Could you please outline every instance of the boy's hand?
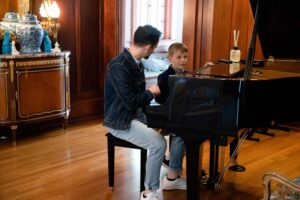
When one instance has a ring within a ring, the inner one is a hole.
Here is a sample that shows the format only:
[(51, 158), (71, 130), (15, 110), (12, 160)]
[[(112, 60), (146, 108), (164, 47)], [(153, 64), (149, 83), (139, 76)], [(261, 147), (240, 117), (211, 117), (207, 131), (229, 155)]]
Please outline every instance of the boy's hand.
[(159, 85), (151, 85), (148, 90), (155, 96), (156, 96), (160, 95), (160, 90), (158, 86)]

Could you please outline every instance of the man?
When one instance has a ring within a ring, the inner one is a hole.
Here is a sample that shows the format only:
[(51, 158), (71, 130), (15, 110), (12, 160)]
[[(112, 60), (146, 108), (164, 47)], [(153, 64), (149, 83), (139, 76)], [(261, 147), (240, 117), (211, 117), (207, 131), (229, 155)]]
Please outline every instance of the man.
[[(144, 111), (146, 105), (156, 96), (160, 94), (160, 88), (156, 85), (152, 85), (145, 91), (145, 82), (144, 69), (140, 59), (149, 57), (157, 46), (161, 33), (155, 28), (149, 25), (138, 27), (134, 34), (133, 42), (129, 49), (124, 49), (122, 53), (110, 61), (105, 79), (105, 99), (104, 112), (105, 116), (104, 121), (104, 125), (109, 129), (110, 133), (117, 137), (144, 148), (148, 150), (148, 155), (146, 169), (145, 186), (146, 190), (141, 193), (141, 200), (163, 200), (162, 194), (158, 192), (160, 184), (160, 170), (165, 153), (166, 147), (166, 142), (163, 136), (153, 129), (147, 127)], [(172, 187), (175, 189), (186, 189), (186, 181), (180, 177), (177, 177), (176, 182), (177, 187)]]

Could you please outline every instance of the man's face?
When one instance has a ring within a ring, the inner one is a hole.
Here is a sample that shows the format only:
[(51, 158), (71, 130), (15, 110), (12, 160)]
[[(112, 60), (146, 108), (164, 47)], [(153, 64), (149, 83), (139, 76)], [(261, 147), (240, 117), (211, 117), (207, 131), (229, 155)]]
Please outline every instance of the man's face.
[(145, 46), (145, 56), (142, 58), (147, 59), (148, 59), (154, 51), (158, 44), (154, 44), (156, 45), (149, 45)]
[(173, 68), (180, 70), (184, 70), (186, 67), (188, 59), (188, 56), (187, 52), (183, 52), (180, 50), (176, 50), (178, 51), (175, 51), (173, 55), (168, 56), (169, 61), (172, 63)]

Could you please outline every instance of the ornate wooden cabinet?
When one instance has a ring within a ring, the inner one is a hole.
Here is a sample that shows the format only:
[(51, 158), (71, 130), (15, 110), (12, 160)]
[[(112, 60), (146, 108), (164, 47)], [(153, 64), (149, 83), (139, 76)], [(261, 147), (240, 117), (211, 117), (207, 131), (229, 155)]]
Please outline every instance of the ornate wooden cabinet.
[(69, 58), (70, 52), (66, 51), (61, 53), (49, 53), (10, 55), (0, 55), (0, 125), (7, 125), (11, 127), (12, 136), (14, 146), (16, 143), (16, 134), (18, 125), (27, 123), (31, 123), (39, 121), (61, 117), (64, 118), (64, 127), (66, 128), (68, 118), (70, 110), (69, 74)]

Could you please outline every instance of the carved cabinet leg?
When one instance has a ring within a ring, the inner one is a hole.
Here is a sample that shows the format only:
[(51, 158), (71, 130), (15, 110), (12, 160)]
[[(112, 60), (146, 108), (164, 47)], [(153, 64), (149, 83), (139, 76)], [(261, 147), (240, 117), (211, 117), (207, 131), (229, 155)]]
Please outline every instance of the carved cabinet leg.
[(17, 129), (17, 125), (12, 125), (11, 128), (12, 137), (13, 141), (13, 146), (16, 146), (16, 137)]

